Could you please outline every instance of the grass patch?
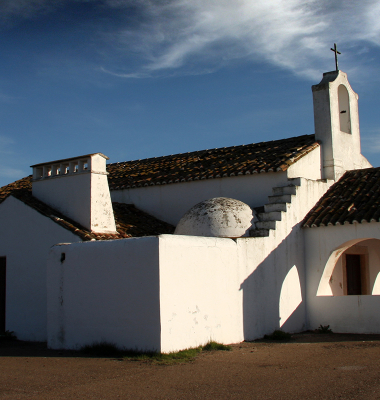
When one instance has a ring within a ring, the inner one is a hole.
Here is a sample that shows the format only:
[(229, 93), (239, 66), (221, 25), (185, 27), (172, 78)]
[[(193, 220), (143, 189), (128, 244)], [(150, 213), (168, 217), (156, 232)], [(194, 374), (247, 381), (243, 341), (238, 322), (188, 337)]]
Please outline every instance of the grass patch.
[(176, 352), (165, 353), (151, 352), (146, 352), (135, 350), (131, 350), (121, 349), (113, 343), (105, 342), (96, 342), (91, 345), (87, 345), (81, 348), (80, 352), (89, 356), (96, 357), (110, 357), (123, 359), (133, 361), (147, 361), (158, 364), (171, 364), (191, 361), (200, 353), (203, 351), (218, 351), (220, 350), (225, 351), (231, 350), (231, 346), (224, 345), (210, 340), (206, 345), (187, 349)]
[(280, 341), (283, 341), (290, 340), (292, 336), (291, 335), (290, 333), (285, 332), (281, 330), (275, 330), (272, 334), (264, 336), (264, 339)]
[(232, 349), (231, 346), (230, 346), (215, 342), (216, 341), (211, 341), (202, 347), (203, 352), (204, 351), (229, 351)]

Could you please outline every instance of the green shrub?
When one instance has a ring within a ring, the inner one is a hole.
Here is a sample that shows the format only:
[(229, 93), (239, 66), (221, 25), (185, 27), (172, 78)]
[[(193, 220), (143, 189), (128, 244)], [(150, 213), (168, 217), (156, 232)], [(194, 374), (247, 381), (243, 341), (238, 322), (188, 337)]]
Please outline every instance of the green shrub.
[(322, 326), (321, 324), (316, 330), (317, 333), (322, 334), (333, 333), (331, 329), (330, 330), (330, 325)]

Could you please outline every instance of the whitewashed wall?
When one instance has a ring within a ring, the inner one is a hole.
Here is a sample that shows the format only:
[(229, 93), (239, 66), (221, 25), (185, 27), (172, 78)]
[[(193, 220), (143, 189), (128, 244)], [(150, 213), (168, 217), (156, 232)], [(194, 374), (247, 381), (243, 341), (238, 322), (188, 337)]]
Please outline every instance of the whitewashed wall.
[(195, 347), (207, 343), (210, 339), (223, 343), (239, 342), (244, 340), (242, 312), (242, 293), (240, 289), (240, 284), (244, 278), (241, 266), (246, 261), (238, 259), (239, 246), (233, 239), (169, 235), (161, 235), (160, 240), (160, 291), (161, 325), (161, 346), (163, 352), (175, 351), (189, 347)]
[(314, 181), (301, 178), (296, 196), (292, 196), (292, 202), (287, 205), (287, 211), (282, 213), (282, 220), (277, 222), (275, 230), (271, 230), (269, 237), (240, 239), (236, 240), (241, 247), (239, 257), (245, 257), (245, 278), (241, 285), (243, 293), (243, 308), (244, 336), (246, 340), (256, 339), (281, 327), (284, 331), (293, 332), (305, 329), (305, 305), (306, 301), (304, 263), (305, 257), (303, 235), (300, 227), (300, 223), (306, 214), (333, 182)]
[[(314, 115), (315, 131), (316, 139), (321, 141), (322, 145), (323, 161), (323, 177), (325, 178), (338, 180), (343, 173), (348, 170), (372, 167), (370, 164), (361, 154), (358, 103), (358, 96), (353, 90), (347, 78), (347, 74), (341, 71), (337, 72), (333, 72), (325, 73), (322, 80), (319, 84), (312, 87), (313, 93)], [(340, 121), (344, 114), (350, 121), (349, 126), (351, 128), (345, 131), (341, 131)], [(342, 97), (339, 99), (339, 87), (343, 85), (347, 93), (347, 104), (342, 105)], [(341, 111), (345, 111), (342, 115)]]
[[(307, 282), (308, 328), (315, 329), (321, 325), (330, 325), (331, 329), (336, 332), (367, 333), (380, 332), (380, 296), (376, 295), (346, 296), (341, 295), (333, 296), (334, 287), (329, 284), (335, 262), (339, 260), (339, 253), (334, 257), (335, 251), (340, 248), (344, 251), (348, 247), (362, 244), (367, 239), (380, 239), (380, 222), (367, 223), (313, 228), (304, 228), (306, 254)], [(378, 257), (376, 248), (376, 243), (371, 240), (369, 248), (372, 252), (370, 259), (370, 286), (377, 291), (378, 267)]]
[(322, 172), (321, 159), (322, 155), (321, 153), (322, 147), (320, 146), (315, 149), (290, 166), (287, 171), (287, 175), (289, 179), (298, 177), (315, 180), (322, 179)]
[(15, 198), (11, 196), (0, 205), (0, 218), (1, 222), (0, 239), (0, 257), (6, 256), (6, 329), (14, 332), (20, 340), (47, 341), (46, 320), (46, 258), (51, 246), (60, 241), (76, 242), (80, 240), (78, 237)]
[[(53, 348), (75, 348), (98, 341), (105, 340), (123, 347), (167, 352), (203, 344), (211, 339), (226, 343), (256, 339), (281, 327), (287, 331), (305, 330), (304, 245), (300, 222), (306, 213), (327, 189), (332, 182), (318, 182), (301, 179), (297, 192), (269, 237), (232, 239), (169, 235), (104, 242), (79, 243), (56, 246), (51, 250), (48, 262), (48, 345)], [(65, 253), (65, 261), (61, 261), (61, 253)]]
[(110, 195), (106, 173), (86, 171), (85, 172), (54, 176), (37, 180), (33, 182), (33, 195), (41, 201), (59, 211), (64, 215), (79, 223), (87, 229), (91, 231), (98, 232), (114, 233), (116, 230)]
[(295, 163), (285, 172), (273, 172), (203, 180), (145, 187), (111, 191), (112, 201), (133, 204), (142, 210), (151, 214), (160, 219), (172, 224), (176, 225), (185, 213), (192, 207), (201, 201), (217, 197), (227, 197), (239, 200), (247, 204), (252, 208), (263, 206), (267, 201), (272, 192), (273, 187), (288, 185), (287, 178), (303, 178), (316, 180), (321, 178), (321, 149), (318, 147)]
[(166, 235), (160, 236), (160, 282), (162, 345), (166, 352), (200, 344), (212, 339), (226, 343), (257, 339), (280, 328), (290, 332), (300, 331), (306, 328), (304, 253), (303, 232), (300, 227), (300, 223), (306, 214), (333, 182), (314, 181), (301, 178), (296, 194), (287, 206), (287, 211), (282, 213), (282, 220), (277, 222), (275, 230), (271, 230), (268, 237), (229, 239)]
[[(121, 347), (144, 350), (160, 350), (160, 317), (158, 253), (158, 237), (147, 237), (111, 241), (78, 243), (54, 246), (51, 250), (48, 259), (47, 279), (48, 291), (48, 346), (52, 348), (76, 349), (84, 345), (102, 341), (112, 342)], [(61, 261), (63, 252), (66, 258)]]
[(158, 218), (174, 225), (176, 225), (185, 213), (192, 207), (201, 201), (216, 197), (228, 197), (240, 200), (252, 207), (263, 206), (267, 201), (267, 197), (272, 194), (272, 187), (286, 185), (287, 183), (286, 173), (282, 172), (270, 172), (265, 173), (224, 178), (208, 179), (198, 181), (178, 183), (121, 190), (117, 190), (111, 191), (111, 197), (113, 201), (132, 204), (144, 211)]

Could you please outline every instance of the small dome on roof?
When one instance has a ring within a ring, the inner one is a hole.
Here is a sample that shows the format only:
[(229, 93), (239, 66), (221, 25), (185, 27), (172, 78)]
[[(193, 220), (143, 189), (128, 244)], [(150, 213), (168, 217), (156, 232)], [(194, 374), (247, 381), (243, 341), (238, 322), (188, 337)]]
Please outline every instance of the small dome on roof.
[(254, 228), (253, 222), (254, 216), (253, 210), (246, 204), (238, 200), (224, 197), (219, 197), (203, 201), (191, 208), (181, 219), (176, 227), (175, 234), (180, 235), (215, 237), (222, 237), (235, 238), (249, 235), (249, 229)]

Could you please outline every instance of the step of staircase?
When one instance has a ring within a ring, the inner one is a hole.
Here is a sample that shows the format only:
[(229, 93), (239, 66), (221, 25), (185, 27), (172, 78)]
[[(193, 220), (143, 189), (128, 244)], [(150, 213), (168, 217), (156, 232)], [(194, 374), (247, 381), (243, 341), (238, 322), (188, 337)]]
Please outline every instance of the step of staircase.
[(282, 219), (282, 212), (272, 211), (274, 212), (269, 212), (259, 213), (258, 215), (258, 219), (261, 221), (281, 221)]
[[(283, 220), (284, 216), (283, 214), (287, 211), (287, 205), (292, 203), (292, 198), (297, 194), (297, 186), (301, 185), (301, 178), (295, 178), (293, 179), (289, 179), (290, 185), (279, 187), (274, 187), (272, 190), (272, 195), (268, 197), (268, 203), (264, 205), (264, 212), (258, 212), (257, 215), (258, 221), (254, 223), (257, 228), (250, 230), (250, 237), (265, 237), (269, 236), (270, 230), (276, 230), (277, 221)], [(263, 209), (260, 206), (260, 211)]]
[(265, 204), (264, 206), (264, 209), (266, 213), (276, 211), (282, 211), (286, 212), (287, 208), (287, 203), (273, 203), (269, 204)]
[(280, 187), (274, 187), (272, 190), (274, 195), (281, 195), (285, 194), (294, 195), (296, 194), (296, 186), (292, 185), (288, 186)]
[(269, 204), (278, 203), (291, 203), (292, 194), (280, 194), (280, 195), (276, 195), (268, 196)]
[(265, 221), (259, 221), (255, 223), (256, 228), (259, 229), (276, 229), (276, 221), (274, 220), (269, 220)]
[(269, 235), (269, 229), (253, 229), (249, 231), (249, 236), (252, 237), (268, 237)]

